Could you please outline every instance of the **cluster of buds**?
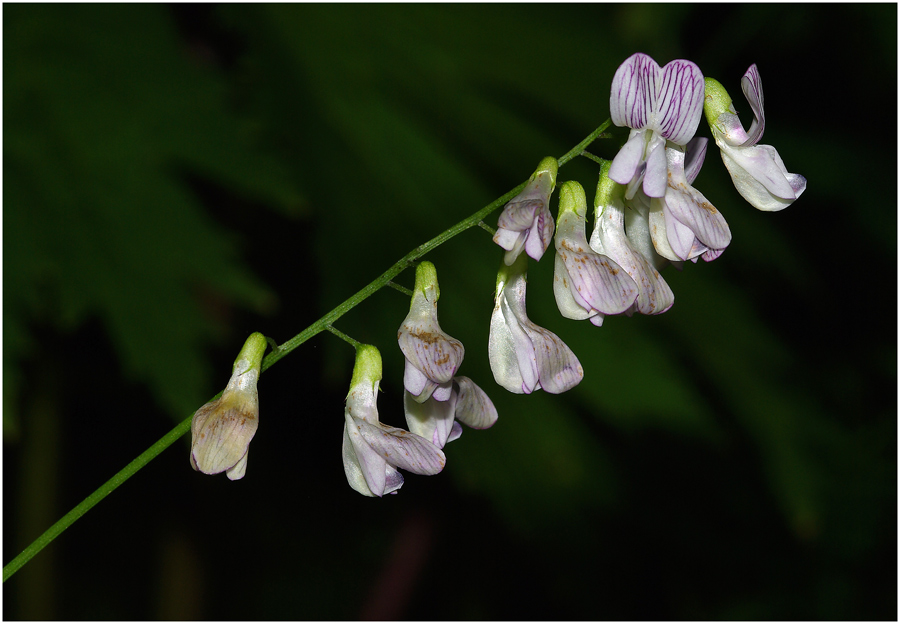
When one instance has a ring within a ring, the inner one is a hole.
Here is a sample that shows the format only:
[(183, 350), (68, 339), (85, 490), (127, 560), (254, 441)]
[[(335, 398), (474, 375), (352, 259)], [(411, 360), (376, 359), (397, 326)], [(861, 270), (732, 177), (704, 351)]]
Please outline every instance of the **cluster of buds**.
[[(674, 304), (674, 294), (659, 272), (666, 264), (716, 260), (732, 240), (725, 218), (693, 185), (706, 156), (708, 139), (695, 137), (703, 112), (738, 193), (757, 209), (771, 212), (787, 207), (806, 189), (806, 179), (788, 172), (774, 147), (759, 144), (765, 125), (761, 80), (755, 64), (748, 69), (741, 83), (755, 118), (746, 132), (725, 89), (688, 60), (674, 60), (663, 67), (641, 52), (624, 61), (613, 78), (610, 105), (612, 123), (632, 129), (626, 142), (612, 161), (602, 161), (595, 198), (593, 233), (587, 238), (587, 199), (581, 184), (569, 180), (560, 186), (557, 220), (551, 215), (550, 202), (557, 183), (558, 161), (549, 157), (542, 160), (521, 193), (504, 206), (493, 240), (506, 251), (497, 279), (488, 348), (491, 367), (496, 383), (511, 393), (528, 394), (538, 389), (559, 394), (579, 384), (585, 373), (576, 355), (557, 335), (533, 323), (526, 314), (527, 258), (538, 262), (555, 241), (554, 296), (561, 316), (601, 326), (606, 315), (661, 314)], [(382, 375), (382, 358), (376, 346), (358, 344), (350, 389), (346, 398), (342, 453), (348, 484), (363, 495), (380, 497), (397, 491), (405, 481), (399, 470), (425, 475), (436, 475), (446, 464), (445, 445), (461, 436), (462, 425), (483, 430), (497, 422), (498, 414), (488, 395), (468, 377), (456, 375), (466, 354), (462, 343), (441, 329), (436, 311), (440, 293), (434, 264), (424, 261), (417, 266), (409, 312), (398, 330), (398, 344), (405, 358), (404, 407), (407, 430), (380, 423), (376, 402)], [(233, 375), (220, 398), (201, 407), (193, 417), (190, 461), (194, 469), (210, 475), (223, 472), (232, 480), (245, 476), (248, 446), (258, 426), (257, 384), (266, 341), (259, 333), (250, 336), (233, 367)]]

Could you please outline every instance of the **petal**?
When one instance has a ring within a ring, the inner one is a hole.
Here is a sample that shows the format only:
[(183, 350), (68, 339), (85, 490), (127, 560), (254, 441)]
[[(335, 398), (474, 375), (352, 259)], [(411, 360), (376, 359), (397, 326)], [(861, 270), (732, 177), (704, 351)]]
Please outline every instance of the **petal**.
[(625, 126), (639, 130), (647, 126), (651, 114), (655, 109), (656, 91), (661, 72), (657, 63), (646, 54), (636, 53), (620, 65), (613, 78), (610, 99), (610, 110), (613, 123), (618, 126)]
[[(413, 296), (409, 313), (398, 331), (398, 342), (401, 350), (409, 363), (421, 371), (427, 379), (437, 384), (443, 384), (451, 380), (462, 361), (464, 356), (464, 348), (461, 342), (453, 338), (441, 329), (437, 319), (437, 302), (428, 300), (423, 291), (416, 291)], [(421, 395), (419, 379), (412, 375), (405, 375), (405, 382), (408, 376), (412, 386), (406, 388), (415, 395)], [(425, 392), (429, 397), (431, 392)]]
[(750, 105), (754, 115), (754, 119), (749, 130), (747, 132), (748, 137), (743, 145), (745, 146), (756, 145), (762, 137), (765, 128), (764, 105), (764, 97), (759, 74), (756, 64), (752, 64), (747, 71), (741, 81), (742, 90)]
[(191, 452), (192, 466), (206, 474), (217, 474), (233, 468), (246, 455), (250, 442), (258, 429), (258, 418), (255, 414), (240, 408), (240, 403), (234, 401), (228, 395), (223, 397), (200, 408), (194, 416), (192, 422), (192, 445)]
[(353, 418), (346, 409), (342, 449), (342, 453), (345, 475), (351, 487), (362, 494), (368, 496), (380, 496), (384, 494), (386, 473), (385, 468), (386, 462), (369, 447), (362, 438), (357, 423), (364, 422), (359, 419)]
[(452, 430), (456, 402), (451, 400), (443, 401), (438, 401), (432, 398), (422, 403), (417, 402), (409, 393), (404, 392), (404, 409), (407, 424), (410, 432), (432, 442), (439, 448), (443, 448), (448, 440)]
[(443, 469), (446, 459), (444, 453), (435, 445), (422, 437), (401, 429), (392, 427), (379, 423), (375, 425), (357, 419), (353, 422), (357, 427), (361, 438), (377, 456), (393, 466), (416, 474), (429, 475), (437, 474)]
[(530, 228), (533, 224), (537, 215), (543, 206), (543, 202), (541, 198), (537, 197), (532, 197), (519, 200), (515, 198), (506, 204), (498, 220), (498, 228), (518, 232), (520, 232)]
[(596, 311), (592, 311), (590, 306), (571, 285), (571, 281), (564, 259), (557, 252), (555, 260), (553, 290), (558, 309), (563, 317), (575, 320), (584, 320), (596, 314)]
[(534, 346), (534, 352), (539, 373), (539, 387), (552, 394), (558, 394), (566, 391), (579, 384), (584, 375), (582, 366), (570, 348), (555, 334), (528, 321), (524, 328)]
[(538, 213), (533, 226), (529, 232), (525, 244), (525, 250), (528, 255), (536, 261), (540, 259), (546, 251), (552, 239), (554, 227), (554, 221), (549, 209), (543, 207)]
[(755, 208), (766, 211), (776, 211), (788, 207), (806, 189), (806, 180), (803, 176), (788, 173), (784, 164), (774, 147), (767, 145), (761, 145), (739, 148), (720, 143), (722, 157), (737, 190)]
[(411, 393), (415, 397), (421, 397), (423, 401), (429, 397), (437, 385), (429, 380), (425, 375), (408, 360), (405, 360), (404, 381), (404, 386), (407, 392)]
[(696, 133), (702, 115), (705, 89), (703, 75), (694, 63), (684, 60), (675, 60), (663, 67), (661, 79), (658, 85), (656, 106), (657, 118), (655, 129), (665, 138), (679, 145), (685, 145)]
[(594, 233), (591, 238), (591, 246), (595, 251), (607, 255), (623, 268), (636, 284), (638, 293), (633, 307), (642, 314), (658, 314), (667, 310), (674, 303), (674, 294), (659, 273), (633, 245), (626, 235), (624, 227), (625, 212), (623, 206), (617, 203), (611, 203), (603, 207), (601, 215), (595, 221)]
[(661, 197), (665, 194), (668, 174), (666, 155), (665, 141), (658, 135), (654, 134), (648, 146), (647, 160), (643, 183), (643, 191), (649, 197)]
[(582, 297), (592, 309), (604, 314), (620, 314), (629, 308), (637, 296), (637, 288), (634, 282), (622, 268), (609, 258), (595, 253), (583, 253), (560, 250), (559, 255), (565, 263), (570, 279), (570, 290)]
[(632, 131), (629, 138), (616, 155), (613, 160), (608, 174), (611, 179), (621, 184), (628, 184), (636, 175), (643, 160), (644, 149), (646, 140), (646, 136), (644, 132), (640, 131)]
[(456, 419), (474, 429), (485, 429), (491, 427), (499, 418), (495, 407), (487, 394), (468, 377), (458, 376), (454, 380), (458, 384), (459, 392), (455, 413)]
[(232, 481), (241, 479), (245, 476), (247, 465), (248, 451), (234, 466), (226, 471), (226, 476)]
[(704, 137), (695, 137), (685, 147), (684, 173), (688, 183), (692, 184), (698, 175), (705, 159), (708, 145), (708, 139)]
[(669, 215), (688, 227), (704, 245), (717, 249), (724, 249), (731, 241), (730, 229), (721, 213), (700, 193), (687, 183), (684, 173), (685, 152), (671, 148), (666, 150), (670, 174), (667, 192), (665, 198), (665, 209)]

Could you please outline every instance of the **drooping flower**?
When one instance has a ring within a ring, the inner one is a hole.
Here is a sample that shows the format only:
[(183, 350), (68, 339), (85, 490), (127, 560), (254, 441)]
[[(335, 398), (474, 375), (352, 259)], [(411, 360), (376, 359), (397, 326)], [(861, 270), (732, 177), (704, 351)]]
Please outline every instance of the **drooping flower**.
[(417, 266), (415, 284), (409, 312), (398, 332), (398, 343), (405, 357), (404, 387), (417, 401), (422, 402), (433, 396), (439, 401), (446, 401), (450, 398), (452, 380), (464, 357), (464, 348), (461, 342), (453, 338), (441, 330), (437, 316), (437, 303), (440, 293), (434, 265), (430, 262), (424, 261)]
[(487, 394), (468, 377), (458, 376), (453, 379), (453, 387), (449, 401), (437, 401), (433, 397), (422, 403), (415, 401), (409, 393), (405, 392), (404, 405), (409, 431), (431, 441), (439, 448), (443, 448), (445, 444), (458, 438), (462, 432), (460, 422), (474, 429), (485, 429), (491, 427), (496, 421), (498, 417), (496, 409)]
[(498, 274), (495, 298), (495, 306), (492, 314), (489, 338), (489, 359), (493, 375), (498, 384), (513, 393), (526, 394), (542, 388), (547, 392), (555, 394), (569, 390), (580, 382), (583, 377), (583, 370), (577, 358), (558, 336), (549, 331), (534, 324), (528, 319), (526, 311), (526, 280), (527, 258), (521, 256), (511, 267), (502, 266)]
[(621, 314), (631, 307), (638, 293), (634, 279), (606, 253), (596, 251), (589, 246), (585, 233), (585, 218), (587, 207), (584, 190), (578, 182), (568, 181), (561, 186), (555, 243), (556, 249), (554, 277), (554, 293), (558, 308), (564, 317), (577, 320), (589, 319), (594, 325), (600, 326), (606, 314)]
[(632, 306), (626, 313), (636, 311), (642, 314), (660, 314), (669, 309), (674, 302), (674, 294), (651, 261), (638, 250), (626, 234), (625, 218), (626, 210), (624, 195), (625, 187), (608, 178), (610, 163), (606, 160), (602, 166), (594, 203), (595, 223), (589, 246), (598, 253), (606, 255), (617, 263), (631, 278), (637, 284), (637, 296)]
[(555, 184), (558, 168), (556, 159), (549, 157), (543, 159), (521, 193), (507, 203), (498, 220), (498, 228), (493, 238), (494, 242), (507, 251), (504, 257), (505, 265), (512, 265), (523, 250), (535, 260), (539, 260), (548, 248), (553, 235), (554, 221), (549, 209), (549, 203)]
[[(651, 236), (656, 251), (663, 257), (671, 261), (695, 260), (700, 256), (709, 261), (718, 257), (731, 241), (730, 229), (722, 214), (698, 191), (691, 184), (698, 174), (705, 155), (707, 140), (702, 137), (691, 141), (686, 148), (666, 147), (665, 152), (669, 174), (665, 196), (645, 199), (649, 206), (648, 217)], [(636, 195), (636, 202), (643, 201)]]
[(755, 116), (749, 131), (745, 131), (727, 92), (718, 81), (707, 77), (704, 110), (714, 138), (721, 151), (722, 158), (739, 193), (755, 208), (766, 211), (776, 211), (786, 208), (804, 192), (807, 182), (803, 176), (789, 173), (775, 148), (769, 145), (758, 145), (765, 127), (764, 98), (758, 68), (753, 63), (741, 80), (742, 89)]
[(253, 333), (246, 341), (233, 366), (233, 373), (225, 389), (219, 398), (204, 405), (194, 413), (191, 424), (192, 439), (190, 457), (192, 469), (208, 474), (217, 474), (224, 471), (230, 480), (238, 480), (245, 476), (249, 445), (258, 428), (259, 407), (257, 386), (263, 354), (266, 348), (266, 339), (261, 333)]
[(418, 474), (433, 475), (441, 471), (445, 464), (445, 456), (442, 451), (426, 439), (404, 430), (383, 424), (379, 421), (376, 403), (379, 384), (382, 377), (382, 361), (378, 349), (369, 345), (362, 345), (357, 348), (356, 359), (349, 393), (346, 400), (342, 450), (345, 474), (351, 487), (365, 496), (382, 496), (389, 493), (395, 493), (402, 485), (404, 480), (397, 468)]
[(703, 74), (693, 62), (675, 59), (662, 68), (650, 57), (642, 53), (636, 53), (627, 59), (618, 69), (613, 79), (610, 100), (611, 119), (615, 125), (632, 128), (628, 140), (613, 160), (609, 173), (610, 179), (627, 186), (626, 198), (630, 199), (640, 187), (648, 197), (662, 197), (666, 192), (668, 167), (665, 151), (667, 141), (678, 146), (685, 146), (695, 134), (702, 114), (704, 87)]

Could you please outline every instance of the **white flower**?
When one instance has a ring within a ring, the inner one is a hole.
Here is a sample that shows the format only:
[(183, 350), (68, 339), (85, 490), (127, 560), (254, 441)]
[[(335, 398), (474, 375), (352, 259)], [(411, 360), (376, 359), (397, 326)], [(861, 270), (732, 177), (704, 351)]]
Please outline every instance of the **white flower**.
[(611, 117), (614, 125), (632, 127), (628, 140), (613, 160), (609, 173), (610, 179), (627, 186), (626, 198), (631, 199), (640, 187), (648, 197), (663, 197), (667, 184), (667, 162), (665, 152), (667, 142), (680, 146), (686, 145), (695, 134), (702, 114), (704, 86), (702, 73), (694, 63), (684, 60), (672, 61), (662, 68), (646, 54), (636, 53), (627, 59), (618, 69), (613, 79), (610, 100)]
[(409, 312), (398, 332), (398, 343), (405, 357), (404, 387), (417, 401), (422, 402), (433, 396), (439, 401), (447, 401), (450, 396), (452, 379), (464, 357), (464, 348), (461, 342), (453, 338), (441, 330), (437, 316), (437, 302), (440, 294), (434, 264), (426, 261), (417, 265), (416, 280)]
[(807, 182), (803, 176), (789, 173), (775, 148), (768, 145), (758, 145), (765, 127), (764, 98), (758, 68), (753, 63), (741, 80), (741, 86), (755, 116), (749, 131), (745, 132), (727, 92), (721, 84), (713, 79), (707, 78), (704, 110), (714, 138), (721, 151), (722, 158), (739, 193), (755, 208), (766, 211), (777, 211), (786, 208), (804, 192)]
[(492, 314), (489, 338), (489, 360), (494, 377), (498, 384), (513, 393), (526, 394), (542, 388), (547, 392), (556, 394), (570, 389), (579, 383), (583, 377), (583, 370), (576, 356), (555, 334), (532, 323), (527, 317), (525, 303), (527, 258), (521, 256), (511, 267), (502, 267), (498, 275), (494, 310)]
[(254, 333), (247, 340), (233, 366), (233, 373), (220, 398), (204, 405), (195, 412), (191, 424), (192, 439), (190, 457), (192, 469), (208, 474), (216, 474), (224, 471), (230, 480), (238, 480), (245, 476), (249, 445), (258, 428), (259, 408), (257, 386), (263, 354), (266, 348), (266, 340), (262, 334)]
[(374, 346), (362, 345), (358, 347), (350, 390), (346, 401), (342, 451), (345, 474), (351, 487), (365, 496), (382, 496), (389, 493), (395, 493), (402, 486), (404, 479), (397, 469), (403, 469), (417, 474), (432, 475), (441, 471), (445, 464), (445, 457), (442, 451), (433, 444), (419, 436), (404, 430), (382, 424), (379, 420), (376, 403), (379, 383), (382, 377), (382, 366), (380, 353)]
[(554, 221), (549, 209), (549, 203), (555, 184), (558, 167), (556, 159), (549, 157), (542, 160), (522, 192), (506, 204), (498, 220), (498, 229), (493, 238), (495, 242), (507, 251), (504, 257), (505, 265), (512, 265), (523, 250), (535, 260), (539, 260), (548, 248), (553, 235)]
[(586, 200), (584, 190), (578, 182), (568, 181), (561, 186), (555, 243), (556, 247), (554, 278), (554, 293), (558, 308), (564, 317), (577, 320), (588, 319), (595, 325), (601, 325), (605, 315), (622, 313), (629, 309), (634, 302), (638, 292), (637, 286), (631, 276), (609, 256), (589, 246), (585, 234)]

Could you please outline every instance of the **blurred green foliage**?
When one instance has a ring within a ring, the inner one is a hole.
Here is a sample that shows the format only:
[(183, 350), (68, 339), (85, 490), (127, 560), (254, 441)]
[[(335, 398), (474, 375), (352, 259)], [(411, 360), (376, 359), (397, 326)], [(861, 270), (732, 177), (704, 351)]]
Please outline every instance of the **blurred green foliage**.
[[(639, 49), (660, 61), (688, 57), (730, 89), (741, 114), (740, 76), (755, 61), (765, 82), (768, 141), (810, 186), (784, 213), (760, 214), (739, 200), (713, 147), (696, 185), (727, 217), (735, 240), (720, 260), (665, 271), (677, 304), (661, 317), (608, 318), (601, 328), (560, 318), (551, 294), (552, 261), (530, 266), (528, 310), (532, 320), (562, 336), (586, 369), (583, 383), (566, 395), (511, 396), (494, 384), (485, 356), (495, 274), (502, 255), (482, 230), (468, 231), (427, 256), (439, 269), (442, 327), (468, 347), (462, 370), (491, 394), (501, 418), (491, 431), (469, 431), (447, 448), (448, 468), (436, 478), (410, 477), (398, 496), (365, 501), (346, 486), (339, 462), (342, 405), (352, 366), (352, 351), (327, 335), (318, 337), (266, 373), (261, 382), (262, 423), (245, 480), (234, 484), (190, 472), (185, 446), (176, 445), (76, 524), (4, 586), (5, 618), (27, 619), (895, 619), (896, 609), (896, 152), (896, 94), (896, 7), (777, 5), (13, 5), (4, 7), (4, 563), (107, 478), (220, 389), (243, 339), (256, 330), (283, 342), (366, 284), (408, 251), (522, 182), (544, 155), (561, 155), (608, 117), (609, 81), (620, 62)], [(338, 321), (339, 329), (382, 350), (385, 372), (380, 408), (384, 422), (402, 426), (402, 355), (393, 345), (409, 302), (386, 289)], [(597, 165), (582, 158), (561, 169), (560, 180), (577, 179), (593, 195)], [(870, 118), (873, 102), (890, 112), (877, 132), (848, 123)], [(611, 158), (618, 142), (600, 140), (590, 151)], [(837, 92), (848, 84), (865, 85), (865, 94)]]

